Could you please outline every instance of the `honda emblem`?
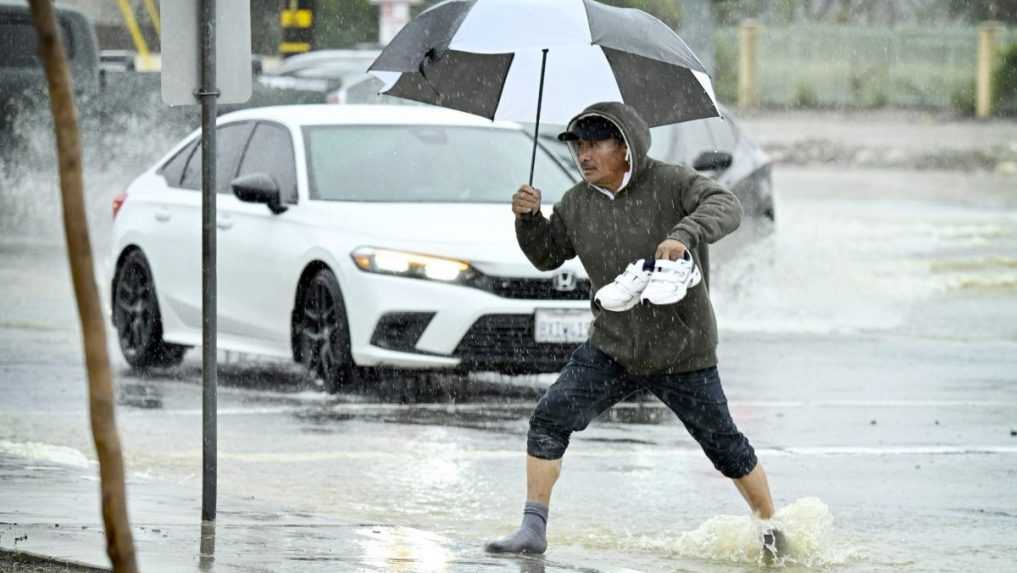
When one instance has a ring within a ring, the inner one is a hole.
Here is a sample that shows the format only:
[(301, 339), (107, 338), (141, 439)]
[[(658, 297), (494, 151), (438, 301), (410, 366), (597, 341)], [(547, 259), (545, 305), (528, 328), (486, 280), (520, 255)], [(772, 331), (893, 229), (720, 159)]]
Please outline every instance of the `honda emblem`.
[(575, 291), (577, 287), (577, 278), (575, 273), (570, 271), (562, 271), (554, 276), (552, 280), (552, 287), (555, 291), (562, 292), (568, 292)]

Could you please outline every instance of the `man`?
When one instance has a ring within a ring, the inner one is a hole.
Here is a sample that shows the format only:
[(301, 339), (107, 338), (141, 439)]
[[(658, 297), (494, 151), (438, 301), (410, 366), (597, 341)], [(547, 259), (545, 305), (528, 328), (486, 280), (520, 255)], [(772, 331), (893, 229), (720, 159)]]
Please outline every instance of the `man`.
[[(537, 269), (551, 270), (577, 255), (589, 274), (596, 296), (593, 302), (594, 320), (588, 341), (579, 347), (532, 413), (527, 443), (527, 497), (521, 527), (514, 533), (485, 547), (495, 553), (543, 553), (545, 549), (549, 500), (572, 432), (584, 430), (591, 420), (639, 388), (649, 390), (675, 412), (721, 474), (731, 478), (755, 516), (768, 520), (774, 512), (766, 475), (747, 439), (739, 432), (730, 415), (716, 366), (717, 328), (708, 292), (708, 246), (738, 228), (742, 213), (738, 199), (722, 186), (686, 167), (666, 164), (647, 157), (651, 131), (632, 107), (614, 102), (594, 104), (574, 118), (559, 139), (567, 141), (585, 180), (565, 193), (548, 220), (540, 212), (541, 191), (525, 184), (512, 196), (519, 246)], [(771, 527), (763, 529), (763, 558), (772, 560), (783, 545), (782, 535)]]

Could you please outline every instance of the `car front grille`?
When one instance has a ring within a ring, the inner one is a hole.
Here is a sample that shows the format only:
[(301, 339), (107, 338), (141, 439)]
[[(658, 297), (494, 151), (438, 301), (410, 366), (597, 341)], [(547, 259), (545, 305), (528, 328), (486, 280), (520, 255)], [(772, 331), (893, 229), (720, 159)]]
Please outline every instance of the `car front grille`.
[(480, 288), (501, 297), (515, 299), (542, 300), (566, 300), (570, 301), (590, 299), (591, 285), (589, 279), (576, 279), (574, 289), (565, 291), (554, 289), (554, 280), (548, 279), (522, 278), (509, 278), (486, 276), (475, 285)]
[(534, 338), (534, 315), (505, 314), (483, 315), (472, 326), (456, 348), (454, 355), (461, 359), (463, 368), (475, 370), (491, 370), (512, 374), (557, 372), (563, 367), (578, 344), (537, 343)]

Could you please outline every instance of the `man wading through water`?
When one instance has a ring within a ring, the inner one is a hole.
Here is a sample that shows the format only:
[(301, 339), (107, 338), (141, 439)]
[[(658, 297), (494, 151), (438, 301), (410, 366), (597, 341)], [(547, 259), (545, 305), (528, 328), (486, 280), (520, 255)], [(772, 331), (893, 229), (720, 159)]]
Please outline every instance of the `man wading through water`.
[[(559, 138), (568, 143), (585, 180), (565, 193), (548, 220), (540, 213), (541, 191), (524, 184), (514, 195), (512, 203), (519, 246), (537, 269), (551, 270), (577, 255), (590, 276), (594, 292), (594, 320), (589, 339), (574, 352), (555, 384), (550, 387), (531, 416), (527, 444), (527, 496), (521, 528), (507, 537), (487, 544), (486, 550), (497, 553), (544, 553), (549, 501), (571, 433), (583, 430), (594, 418), (640, 388), (650, 391), (674, 411), (717, 469), (733, 482), (756, 516), (767, 521), (774, 512), (766, 475), (746, 437), (740, 433), (730, 415), (716, 365), (717, 328), (708, 290), (708, 246), (738, 228), (742, 213), (738, 199), (722, 186), (686, 167), (662, 163), (646, 156), (651, 143), (649, 127), (632, 107), (619, 103), (598, 103), (576, 116)], [(785, 548), (781, 533), (764, 525), (761, 542), (765, 561), (773, 561)]]

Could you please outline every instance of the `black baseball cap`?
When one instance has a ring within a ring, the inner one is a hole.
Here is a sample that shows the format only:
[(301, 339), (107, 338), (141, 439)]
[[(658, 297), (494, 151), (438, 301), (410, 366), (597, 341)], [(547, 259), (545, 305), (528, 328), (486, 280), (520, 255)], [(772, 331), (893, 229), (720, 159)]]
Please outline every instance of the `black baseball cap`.
[(595, 141), (604, 140), (613, 138), (623, 142), (622, 134), (614, 123), (603, 117), (594, 115), (590, 115), (577, 119), (568, 130), (559, 134), (557, 139), (564, 142), (580, 140)]

